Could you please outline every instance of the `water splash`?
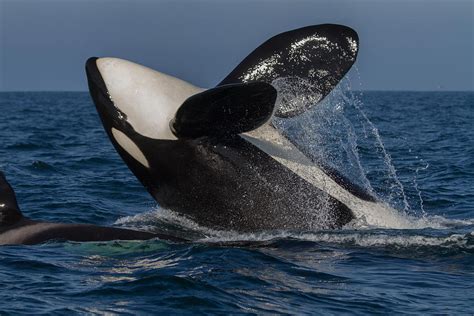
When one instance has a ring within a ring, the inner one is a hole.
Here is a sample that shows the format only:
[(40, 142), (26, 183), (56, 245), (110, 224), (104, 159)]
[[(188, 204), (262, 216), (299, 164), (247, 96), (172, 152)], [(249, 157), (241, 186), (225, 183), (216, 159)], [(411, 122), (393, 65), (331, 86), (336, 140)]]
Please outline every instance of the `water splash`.
[(336, 234), (332, 232), (304, 233), (296, 233), (292, 234), (287, 232), (271, 235), (267, 234), (240, 236), (230, 235), (226, 236), (212, 237), (201, 240), (201, 242), (212, 243), (227, 243), (249, 241), (256, 242), (261, 242), (292, 238), (305, 241), (309, 241), (319, 243), (372, 248), (377, 247), (393, 247), (401, 249), (425, 247), (431, 247), (451, 249), (455, 249), (474, 250), (474, 232), (463, 234), (449, 234), (440, 236), (400, 234), (375, 232), (351, 232), (345, 231)]
[[(234, 231), (223, 231), (202, 226), (184, 216), (167, 209), (156, 207), (145, 213), (121, 218), (116, 221), (116, 225), (131, 227), (153, 231), (159, 230), (170, 223), (180, 226), (179, 236), (199, 242), (208, 243), (255, 242), (263, 242), (281, 239), (293, 239), (333, 244), (342, 244), (351, 246), (372, 247), (397, 247), (401, 248), (425, 246), (434, 247), (474, 249), (474, 219), (462, 220), (449, 219), (439, 216), (429, 216), (422, 218), (409, 217), (409, 225), (402, 230), (398, 229), (380, 229), (380, 227), (362, 227), (355, 225), (348, 226), (340, 230), (322, 230), (298, 232), (285, 230), (271, 231), (264, 231), (252, 233), (242, 233)], [(452, 234), (453, 229), (458, 231)], [(464, 235), (460, 232), (464, 230)]]
[[(384, 162), (387, 167), (389, 177), (391, 177), (395, 182), (395, 186), (391, 185), (391, 192), (387, 197), (387, 201), (396, 205), (400, 204), (395, 200), (397, 196), (402, 196), (403, 209), (406, 213), (410, 213), (412, 215), (417, 215), (416, 211), (408, 201), (404, 186), (400, 180), (399, 180), (395, 166), (383, 143), (379, 132), (374, 123), (370, 120), (365, 112), (362, 108), (363, 87), (359, 69), (355, 64), (353, 70), (345, 79), (342, 84), (346, 85), (346, 90), (350, 95), (352, 102), (350, 102), (363, 118), (361, 121), (365, 138), (368, 138), (367, 131), (367, 125), (364, 123), (368, 123), (370, 132), (375, 136), (375, 145), (382, 149)], [(418, 186), (417, 179), (419, 175), (419, 171), (428, 169), (428, 164), (424, 167), (415, 167), (412, 183), (411, 183), (418, 197), (419, 208), (421, 217), (426, 217), (427, 215), (424, 209), (424, 204), (421, 191)], [(353, 88), (354, 84), (358, 84), (358, 92)], [(419, 159), (419, 162), (424, 163), (423, 159)], [(394, 192), (394, 188), (400, 192)], [(409, 153), (413, 152), (410, 148)]]
[(423, 200), (421, 191), (419, 188), (418, 182), (417, 180), (419, 175), (419, 171), (426, 170), (429, 168), (429, 163), (425, 163), (424, 160), (420, 158), (420, 162), (425, 164), (425, 166), (421, 167), (416, 167), (415, 172), (412, 183), (418, 197), (422, 217), (427, 217), (427, 214), (424, 208), (424, 200)]
[[(422, 197), (416, 179), (421, 168), (417, 168), (412, 182), (420, 200), (421, 216), (413, 211), (408, 201), (404, 186), (398, 176), (397, 171), (390, 155), (386, 149), (379, 131), (362, 108), (361, 96), (352, 90), (350, 80), (345, 80), (324, 100), (316, 105), (312, 103), (318, 96), (310, 96), (314, 92), (305, 80), (301, 81), (294, 78), (287, 80), (280, 78), (273, 83), (279, 92), (278, 100), (279, 106), (290, 109), (299, 108), (310, 109), (293, 118), (273, 118), (273, 124), (296, 144), (298, 148), (324, 168), (328, 166), (339, 171), (353, 182), (388, 203), (378, 203), (355, 205), (350, 205), (357, 217), (345, 229), (371, 230), (383, 228), (390, 229), (405, 229), (444, 228), (444, 220), (427, 216), (424, 210)], [(149, 223), (147, 230), (157, 225), (170, 231), (183, 228), (181, 237), (190, 238), (208, 238), (214, 236), (224, 237), (229, 234), (241, 238), (248, 236), (233, 232), (224, 232), (201, 227), (188, 218), (176, 214), (168, 210), (159, 209), (146, 215), (120, 220), (117, 224), (137, 224), (144, 225), (143, 220), (147, 217)], [(388, 187), (389, 195), (380, 194), (380, 188), (376, 191), (370, 183), (368, 175), (372, 168), (378, 167), (382, 165), (388, 183), (393, 183)], [(365, 153), (376, 157), (378, 166), (363, 166), (360, 152), (359, 135), (368, 130), (363, 140), (367, 146)], [(402, 212), (387, 205), (401, 205)], [(317, 222), (325, 221), (324, 214), (318, 214), (324, 217), (318, 218)], [(349, 118), (351, 111), (357, 115)], [(261, 238), (254, 234), (249, 238)], [(274, 237), (275, 232), (267, 233)], [(319, 229), (315, 226), (314, 231)]]
[[(344, 79), (329, 96), (317, 105), (311, 103), (313, 99), (305, 94), (311, 94), (313, 90), (307, 86), (306, 82), (299, 83), (293, 78), (286, 80), (281, 78), (272, 83), (280, 94), (278, 101), (280, 106), (286, 108), (290, 107), (309, 108), (306, 112), (296, 117), (287, 119), (281, 118), (273, 118), (273, 124), (296, 143), (298, 147), (320, 165), (329, 167), (339, 171), (354, 183), (396, 208), (400, 206), (405, 214), (416, 215), (409, 203), (402, 183), (399, 178), (393, 161), (384, 144), (377, 128), (364, 111), (362, 107), (361, 97), (351, 89), (351, 79)], [(375, 145), (367, 150), (373, 151), (373, 155), (380, 156), (388, 185), (388, 194), (374, 190), (367, 176), (371, 170), (363, 166), (360, 158), (358, 136), (359, 132), (353, 122), (356, 118), (348, 118), (351, 108), (355, 111), (359, 121), (354, 122), (358, 126), (362, 126), (365, 139), (372, 138)]]
[[(301, 108), (308, 108), (310, 109), (298, 116), (290, 118), (273, 118), (272, 122), (283, 134), (287, 135), (298, 148), (324, 168), (326, 166), (337, 170), (368, 191), (374, 192), (360, 162), (357, 144), (357, 134), (355, 128), (344, 113), (347, 101), (343, 96), (345, 92), (341, 87), (337, 87), (330, 95), (317, 105), (307, 104), (300, 104), (305, 100), (309, 102), (313, 98), (301, 96), (313, 90), (307, 88), (306, 84), (296, 85), (294, 79), (288, 82), (281, 79), (273, 83), (281, 96), (278, 98), (279, 106), (287, 107), (286, 102), (297, 103), (290, 98), (294, 95), (299, 95), (297, 104)], [(289, 83), (291, 89), (287, 88)]]
[[(352, 105), (359, 113), (363, 118), (365, 122), (370, 128), (370, 130), (375, 138), (375, 143), (377, 147), (381, 150), (383, 157), (385, 165), (387, 168), (390, 177), (395, 183), (395, 187), (391, 187), (391, 189), (398, 189), (400, 193), (395, 195), (401, 195), (403, 203), (403, 210), (408, 213), (412, 209), (408, 202), (404, 187), (398, 177), (396, 169), (390, 155), (386, 149), (379, 132), (377, 128), (368, 117), (361, 107), (362, 103), (359, 98), (356, 98), (354, 94), (351, 93), (351, 99), (347, 98), (347, 96), (343, 94), (342, 95), (347, 101), (347, 103)], [(390, 194), (388, 204), (393, 204), (393, 194)]]

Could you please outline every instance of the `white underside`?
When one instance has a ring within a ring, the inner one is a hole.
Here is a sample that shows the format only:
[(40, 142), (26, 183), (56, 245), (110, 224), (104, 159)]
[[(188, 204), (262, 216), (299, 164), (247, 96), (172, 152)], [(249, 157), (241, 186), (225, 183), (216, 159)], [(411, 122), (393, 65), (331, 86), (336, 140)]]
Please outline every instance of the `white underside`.
[(341, 202), (352, 210), (356, 218), (364, 220), (367, 225), (392, 228), (405, 227), (409, 224), (409, 220), (403, 216), (396, 210), (385, 204), (378, 202), (372, 202), (363, 200), (357, 197), (339, 185), (308, 158), (274, 127), (269, 124), (263, 126), (250, 132), (242, 134), (242, 137), (269, 155), (274, 159), (298, 175), (302, 178)]

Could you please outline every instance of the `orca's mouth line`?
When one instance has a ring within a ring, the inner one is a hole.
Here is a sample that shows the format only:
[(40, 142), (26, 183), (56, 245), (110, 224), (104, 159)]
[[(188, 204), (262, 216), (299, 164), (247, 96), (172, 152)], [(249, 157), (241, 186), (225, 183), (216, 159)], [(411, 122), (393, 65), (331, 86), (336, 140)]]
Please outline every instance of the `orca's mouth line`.
[(133, 127), (128, 123), (126, 114), (122, 112), (119, 108), (115, 106), (113, 99), (108, 90), (105, 82), (98, 68), (97, 63), (98, 57), (90, 57), (86, 63), (86, 72), (90, 93), (93, 99), (97, 109), (101, 115), (100, 116), (103, 120), (107, 118), (106, 122), (112, 125), (110, 127), (114, 126), (126, 130), (133, 130)]

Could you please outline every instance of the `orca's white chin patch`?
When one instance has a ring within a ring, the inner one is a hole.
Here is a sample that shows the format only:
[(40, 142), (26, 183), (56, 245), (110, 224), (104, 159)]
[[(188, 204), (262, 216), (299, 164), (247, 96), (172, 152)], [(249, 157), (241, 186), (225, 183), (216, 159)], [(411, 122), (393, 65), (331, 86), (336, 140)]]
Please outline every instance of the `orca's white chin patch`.
[(124, 114), (125, 118), (135, 131), (147, 137), (158, 139), (166, 139), (173, 140), (177, 139), (170, 130), (169, 123), (182, 103), (189, 97), (204, 90), (184, 81), (129, 61), (116, 58), (98, 58), (96, 62), (97, 67), (104, 82), (114, 106)]

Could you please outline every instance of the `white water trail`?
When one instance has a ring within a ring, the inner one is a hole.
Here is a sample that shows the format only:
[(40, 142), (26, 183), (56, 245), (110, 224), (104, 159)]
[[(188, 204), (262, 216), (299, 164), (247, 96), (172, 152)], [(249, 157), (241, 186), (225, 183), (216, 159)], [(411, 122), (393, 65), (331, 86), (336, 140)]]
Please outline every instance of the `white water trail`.
[[(439, 216), (435, 216), (418, 219), (413, 218), (407, 233), (399, 230), (382, 230), (378, 227), (370, 227), (360, 228), (349, 226), (339, 230), (328, 230), (297, 232), (291, 231), (266, 231), (251, 233), (244, 233), (233, 231), (223, 231), (202, 226), (184, 216), (167, 209), (156, 207), (145, 213), (132, 216), (122, 217), (115, 222), (116, 225), (145, 229), (152, 231), (159, 225), (172, 223), (181, 227), (181, 237), (193, 239), (195, 242), (212, 243), (241, 242), (264, 242), (281, 239), (293, 239), (323, 243), (365, 247), (414, 247), (423, 246), (449, 248), (457, 247), (467, 249), (474, 249), (474, 219), (468, 220), (451, 220)], [(465, 233), (452, 233), (452, 228), (471, 227), (471, 232)], [(413, 229), (425, 229), (428, 228), (437, 229), (437, 236), (429, 233), (424, 234), (423, 231), (413, 231)]]

